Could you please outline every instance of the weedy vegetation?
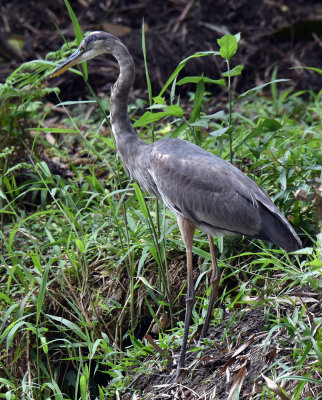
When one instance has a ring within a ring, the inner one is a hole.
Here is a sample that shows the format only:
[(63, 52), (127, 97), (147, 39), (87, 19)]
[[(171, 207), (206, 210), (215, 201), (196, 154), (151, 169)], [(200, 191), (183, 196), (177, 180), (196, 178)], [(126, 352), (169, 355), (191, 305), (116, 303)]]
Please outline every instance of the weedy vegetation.
[[(181, 342), (185, 287), (184, 247), (173, 215), (153, 198), (146, 197), (136, 183), (130, 182), (117, 156), (109, 127), (109, 102), (91, 97), (89, 101), (59, 102), (59, 89), (42, 86), (43, 79), (58, 59), (63, 59), (76, 43), (69, 43), (45, 60), (24, 64), (0, 86), (1, 137), (0, 170), (1, 253), (0, 258), (0, 399), (75, 399), (144, 398), (135, 383), (142, 374), (169, 373), (170, 356)], [(153, 97), (146, 63), (149, 98), (148, 111), (141, 114), (147, 103), (140, 99), (129, 107), (134, 124), (142, 139), (149, 141), (171, 136), (187, 139), (235, 164), (266, 190), (300, 235), (305, 248), (295, 254), (287, 254), (269, 244), (244, 238), (216, 238), (221, 274), (220, 301), (223, 305), (214, 311), (213, 327), (221, 326), (220, 343), (227, 343), (229, 352), (241, 343), (232, 328), (243, 312), (258, 308), (265, 315), (264, 346), (271, 346), (271, 363), (256, 375), (257, 389), (248, 399), (321, 399), (322, 349), (322, 316), (318, 306), (322, 271), (321, 248), (316, 238), (319, 226), (314, 207), (322, 201), (317, 188), (321, 173), (322, 92), (281, 90), (275, 75), (267, 85), (271, 95), (262, 95), (263, 85), (232, 99), (231, 79), (242, 73), (242, 66), (231, 67), (231, 60), (238, 47), (239, 36), (227, 35), (218, 40), (219, 51), (197, 53), (180, 62), (160, 93)], [(198, 298), (193, 316), (194, 332), (206, 313), (209, 284), (210, 256), (206, 237), (200, 234), (195, 241)], [(223, 57), (228, 69), (217, 79), (201, 76), (184, 76), (184, 65), (196, 57)], [(219, 85), (227, 89), (229, 99), (227, 108), (207, 113), (213, 97), (210, 90)], [(48, 108), (41, 99), (52, 92), (57, 94), (57, 106)], [(189, 84), (189, 104), (180, 97), (180, 89)], [(242, 379), (230, 398), (241, 398)], [(232, 316), (228, 323), (223, 308)], [(144, 59), (149, 60), (145, 48), (143, 35)]]

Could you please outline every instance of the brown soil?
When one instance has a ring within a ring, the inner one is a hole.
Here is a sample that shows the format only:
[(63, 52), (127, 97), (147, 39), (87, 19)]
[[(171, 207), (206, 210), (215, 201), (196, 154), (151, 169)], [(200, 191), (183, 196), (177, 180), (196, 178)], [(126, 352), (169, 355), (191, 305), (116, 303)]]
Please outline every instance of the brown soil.
[[(214, 1), (174, 0), (161, 2), (149, 0), (126, 0), (98, 2), (96, 0), (70, 1), (83, 31), (106, 30), (122, 37), (134, 57), (137, 68), (137, 75), (135, 87), (145, 91), (146, 85), (141, 43), (141, 25), (144, 17), (148, 63), (155, 95), (166, 81), (172, 71), (183, 58), (197, 51), (218, 50), (216, 39), (224, 34), (241, 32), (240, 50), (233, 60), (234, 66), (238, 63), (245, 65), (243, 76), (233, 80), (239, 92), (270, 80), (275, 67), (278, 67), (278, 77), (293, 79), (287, 84), (300, 89), (321, 89), (321, 77), (312, 71), (295, 70), (290, 68), (303, 65), (321, 68), (322, 62), (321, 42), (322, 26), (322, 4), (316, 0), (256, 1), (244, 0), (236, 2), (223, 0)], [(19, 0), (2, 0), (0, 7), (0, 81), (4, 81), (7, 76), (24, 61), (43, 58), (47, 52), (59, 49), (63, 43), (55, 23), (69, 41), (76, 36), (63, 0), (41, 2), (34, 0), (23, 2)], [(106, 82), (113, 82), (116, 74), (114, 62), (102, 59), (90, 64), (90, 78), (96, 88), (102, 88)], [(225, 68), (216, 58), (209, 63), (209, 59), (201, 58), (188, 63), (184, 71), (185, 75), (205, 75), (216, 79)], [(86, 87), (70, 74), (64, 74), (62, 89), (62, 96), (76, 98), (84, 93)], [(19, 39), (22, 47), (19, 51), (11, 46), (13, 39)]]
[[(142, 399), (184, 399), (227, 400), (229, 395), (233, 395), (234, 384), (239, 384), (240, 390), (239, 399), (246, 400), (261, 398), (263, 387), (268, 385), (266, 379), (282, 375), (283, 367), (292, 365), (292, 358), (296, 337), (292, 338), (285, 328), (274, 330), (270, 335), (271, 320), (276, 318), (277, 308), (279, 315), (292, 315), (295, 305), (305, 304), (307, 308), (306, 314), (311, 317), (321, 315), (321, 309), (320, 304), (321, 298), (307, 287), (300, 290), (295, 290), (286, 297), (277, 299), (277, 306), (274, 310), (263, 307), (256, 307), (260, 299), (249, 299), (251, 305), (242, 310), (230, 310), (226, 315), (223, 323), (209, 329), (208, 342), (201, 353), (196, 352), (192, 353), (186, 362), (186, 370), (177, 383), (170, 382), (175, 373), (175, 362), (179, 357), (179, 348), (171, 354), (172, 361), (168, 363), (168, 369), (164, 371), (162, 362), (152, 364), (154, 369), (151, 375), (139, 374), (133, 377), (132, 383), (122, 399), (130, 400), (134, 390), (142, 395)], [(312, 382), (301, 394), (301, 399), (308, 398), (317, 398), (320, 388)], [(284, 399), (290, 399), (295, 388), (296, 380), (292, 379), (278, 382), (288, 395)], [(229, 335), (225, 336), (225, 330), (232, 320), (236, 321), (228, 329)], [(193, 340), (189, 347), (196, 347), (197, 341)], [(319, 380), (318, 373), (314, 378)]]

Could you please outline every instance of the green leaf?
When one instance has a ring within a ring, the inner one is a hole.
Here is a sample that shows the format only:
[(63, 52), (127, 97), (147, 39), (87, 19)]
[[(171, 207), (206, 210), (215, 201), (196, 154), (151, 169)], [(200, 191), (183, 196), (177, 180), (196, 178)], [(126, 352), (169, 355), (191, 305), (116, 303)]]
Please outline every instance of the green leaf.
[(70, 17), (74, 28), (75, 36), (76, 34), (77, 45), (79, 45), (81, 43), (82, 39), (82, 32), (76, 16), (73, 10), (68, 1), (69, 0), (64, 0)]
[(45, 271), (42, 278), (40, 289), (37, 299), (37, 315), (36, 322), (37, 326), (38, 326), (40, 318), (40, 315), (44, 301), (46, 291), (47, 287), (48, 275), (50, 267), (49, 263), (46, 267)]
[(144, 217), (148, 220), (149, 216), (147, 207), (145, 201), (144, 197), (140, 188), (137, 183), (133, 183), (132, 185), (134, 188), (136, 196), (140, 206), (140, 208), (143, 213)]
[(153, 319), (159, 327), (162, 333), (163, 329), (163, 328), (159, 319), (154, 312), (153, 309), (150, 304), (146, 296), (144, 296), (145, 303)]
[(146, 53), (145, 33), (144, 24), (144, 18), (142, 21), (142, 38), (141, 36), (142, 42), (142, 47), (144, 60), (145, 72), (146, 79), (148, 91), (149, 101), (150, 106), (152, 103), (152, 89), (151, 82), (148, 69)]
[(252, 131), (254, 134), (254, 136), (258, 136), (260, 134), (277, 131), (282, 128), (282, 125), (277, 121), (273, 119), (264, 119), (259, 125), (252, 130)]
[(86, 400), (87, 396), (86, 397), (87, 390), (87, 386), (86, 379), (84, 375), (81, 375), (80, 380), (80, 384), (81, 398), (82, 400)]
[(228, 60), (236, 53), (238, 46), (238, 42), (235, 36), (231, 35), (228, 34), (219, 39), (217, 39), (217, 41), (220, 47), (220, 56), (225, 59)]
[(252, 130), (249, 134), (245, 136), (243, 140), (236, 146), (235, 151), (243, 144), (247, 142), (248, 140), (252, 138), (261, 136), (271, 132), (276, 132), (283, 127), (282, 126), (278, 121), (277, 121), (273, 119), (265, 119), (262, 121), (254, 128)]
[[(9, 326), (10, 328), (9, 332), (8, 332), (6, 344), (6, 350), (8, 354), (9, 350), (12, 341), (17, 331), (20, 330), (21, 327), (25, 325), (28, 327), (28, 323), (25, 322), (27, 321), (19, 321), (21, 322), (13, 323)], [(5, 334), (8, 328), (7, 328), (5, 332), (4, 332)], [(27, 317), (26, 315), (25, 317)]]
[(4, 378), (0, 378), (0, 383), (4, 385), (6, 385), (12, 388), (14, 388), (15, 387), (14, 383), (9, 380)]
[(85, 249), (84, 245), (82, 241), (78, 239), (75, 239), (76, 244), (81, 253), (83, 254), (85, 253)]
[(227, 132), (229, 129), (229, 127), (225, 127), (223, 128), (222, 128), (212, 132), (210, 132), (210, 136), (211, 135), (215, 137), (219, 137), (226, 133), (227, 133)]
[[(83, 332), (81, 328), (74, 323), (70, 321), (65, 318), (47, 314), (47, 318), (48, 317), (62, 324), (71, 331), (82, 339), (82, 340), (87, 341), (87, 337), (86, 336)], [(61, 327), (60, 328), (60, 329), (65, 330), (65, 328)]]
[(322, 69), (321, 69), (314, 67), (298, 66), (290, 69), (305, 69), (312, 70), (316, 72), (321, 75), (322, 75)]
[[(69, 133), (79, 134), (80, 133), (79, 130), (74, 129), (60, 128), (49, 128), (47, 129), (43, 127), (40, 127), (36, 128), (36, 130), (37, 134), (39, 132), (56, 133), (60, 133), (64, 134)], [(32, 130), (31, 128), (30, 130)]]
[(162, 96), (157, 96), (153, 98), (153, 104), (167, 105), (166, 104), (166, 102)]
[(200, 111), (204, 95), (205, 87), (204, 81), (200, 80), (197, 84), (196, 90), (195, 92), (193, 108), (191, 114), (189, 122), (193, 123), (200, 118)]
[(243, 93), (238, 96), (238, 100), (246, 96), (247, 95), (259, 90), (273, 83), (276, 83), (289, 81), (289, 79), (278, 79), (262, 84), (250, 89), (247, 91)]
[(312, 337), (311, 336), (311, 341), (312, 343), (317, 356), (320, 362), (322, 363), (322, 353), (320, 349), (319, 348), (318, 344), (314, 338)]
[(181, 117), (183, 116), (183, 112), (182, 108), (176, 105), (171, 105), (166, 108), (166, 111), (158, 112), (153, 113), (148, 111), (143, 114), (140, 119), (136, 121), (133, 126), (136, 127), (141, 127), (160, 120), (165, 117), (172, 116), (177, 117)]
[(42, 335), (39, 336), (40, 338), (42, 349), (46, 355), (47, 353), (48, 355), (48, 345), (46, 337)]
[(199, 52), (195, 53), (191, 56), (187, 57), (186, 59), (182, 60), (171, 75), (159, 94), (161, 97), (164, 92), (165, 92), (168, 87), (177, 77), (179, 73), (184, 67), (190, 59), (206, 56), (213, 55), (219, 55), (219, 52), (215, 51), (208, 51), (206, 52)]
[(39, 256), (32, 250), (31, 249), (30, 256), (31, 258), (35, 267), (36, 267), (39, 273), (41, 274), (43, 273), (43, 269), (41, 264)]
[[(73, 10), (68, 1), (69, 0), (64, 0), (70, 17), (73, 25), (76, 38), (77, 45), (79, 46), (83, 38), (82, 32), (76, 16)], [(84, 77), (87, 82), (88, 75), (87, 70), (87, 65), (85, 61), (84, 63), (83, 61), (82, 66), (84, 70)]]
[(35, 167), (36, 165), (36, 170), (40, 170), (44, 175), (44, 176), (48, 178), (49, 177), (51, 176), (51, 173), (47, 164), (43, 161), (42, 161), (38, 163), (36, 163)]
[(242, 70), (243, 72), (244, 66), (240, 65), (238, 65), (230, 71), (227, 71), (221, 74), (222, 76), (227, 77), (230, 75), (231, 77), (234, 76), (241, 75)]
[(206, 77), (198, 76), (191, 76), (183, 78), (181, 80), (177, 82), (177, 85), (183, 85), (189, 83), (195, 83), (197, 84), (202, 81), (205, 83), (217, 84), (218, 85), (225, 87), (226, 85), (226, 83), (224, 79), (214, 80)]
[(0, 197), (5, 200), (6, 200), (6, 197), (3, 191), (1, 189), (0, 192)]

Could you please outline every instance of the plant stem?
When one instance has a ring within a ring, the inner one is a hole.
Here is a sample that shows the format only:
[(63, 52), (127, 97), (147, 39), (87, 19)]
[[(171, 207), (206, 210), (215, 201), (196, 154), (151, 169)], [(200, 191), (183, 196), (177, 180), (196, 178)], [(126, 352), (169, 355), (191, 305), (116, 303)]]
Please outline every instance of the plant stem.
[[(232, 124), (232, 104), (231, 85), (230, 65), (230, 64), (228, 59), (226, 59), (227, 64), (228, 76), (228, 99), (229, 117), (229, 121), (228, 119), (229, 127), (230, 128), (231, 128)], [(232, 139), (232, 132), (229, 128), (229, 136), (230, 156), (230, 161), (233, 165), (233, 158)]]

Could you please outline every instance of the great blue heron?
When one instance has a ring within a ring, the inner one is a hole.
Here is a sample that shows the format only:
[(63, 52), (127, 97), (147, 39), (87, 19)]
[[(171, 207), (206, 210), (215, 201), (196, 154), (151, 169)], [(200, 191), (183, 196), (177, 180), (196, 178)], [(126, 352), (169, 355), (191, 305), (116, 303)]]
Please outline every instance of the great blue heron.
[(120, 72), (112, 91), (110, 112), (112, 129), (119, 155), (129, 175), (139, 183), (142, 189), (162, 200), (169, 209), (175, 214), (186, 249), (187, 265), (187, 289), (184, 333), (179, 360), (176, 372), (176, 379), (179, 377), (185, 361), (186, 347), (194, 299), (194, 293), (192, 253), (193, 236), (196, 228), (208, 234), (212, 263), (211, 291), (207, 313), (201, 335), (201, 339), (206, 335), (214, 301), (216, 300), (219, 281), (219, 274), (213, 244), (213, 236), (239, 234), (270, 241), (289, 252), (294, 251), (302, 247), (301, 241), (287, 220), (279, 211), (263, 190), (252, 180), (228, 162), (187, 141), (174, 138), (162, 139), (148, 145), (140, 140), (131, 123), (128, 113), (128, 98), (135, 76), (135, 68), (133, 60), (127, 48), (120, 39), (106, 32), (97, 31), (89, 34), (81, 43), (78, 49), (52, 73), (51, 77), (58, 76), (72, 66), (93, 58), (103, 53), (111, 53), (118, 61)]

